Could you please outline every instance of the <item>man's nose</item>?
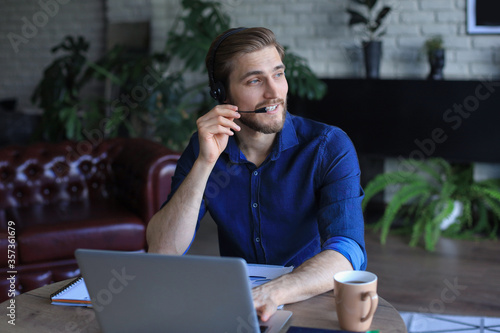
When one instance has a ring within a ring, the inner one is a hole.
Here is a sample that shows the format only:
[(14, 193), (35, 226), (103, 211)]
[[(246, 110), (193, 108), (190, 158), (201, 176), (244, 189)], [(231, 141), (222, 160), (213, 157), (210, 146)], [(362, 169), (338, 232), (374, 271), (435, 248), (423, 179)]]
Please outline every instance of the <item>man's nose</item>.
[(270, 99), (279, 97), (278, 94), (278, 84), (272, 80), (268, 80), (266, 83), (265, 90), (264, 94), (265, 93), (264, 97), (267, 99)]

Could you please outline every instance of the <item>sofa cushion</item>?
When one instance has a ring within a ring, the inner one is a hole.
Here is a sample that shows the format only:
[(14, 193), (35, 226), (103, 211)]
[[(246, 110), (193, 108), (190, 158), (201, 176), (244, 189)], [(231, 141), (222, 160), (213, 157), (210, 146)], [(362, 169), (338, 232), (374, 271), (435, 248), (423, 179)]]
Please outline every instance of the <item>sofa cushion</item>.
[(86, 248), (131, 251), (145, 249), (145, 226), (139, 217), (129, 211), (119, 203), (111, 199), (102, 198), (101, 200), (77, 202), (64, 202), (48, 205), (37, 205), (26, 208), (20, 207), (11, 209), (9, 213), (14, 221), (23, 221), (18, 224), (18, 254), (22, 263), (29, 263), (74, 258), (74, 251), (78, 248)]

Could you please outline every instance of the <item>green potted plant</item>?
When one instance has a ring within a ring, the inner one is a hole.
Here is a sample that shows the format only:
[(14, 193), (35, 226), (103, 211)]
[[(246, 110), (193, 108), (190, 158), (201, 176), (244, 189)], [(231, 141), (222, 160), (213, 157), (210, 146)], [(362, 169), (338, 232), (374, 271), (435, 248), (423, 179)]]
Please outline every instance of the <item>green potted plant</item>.
[(443, 70), (445, 63), (445, 52), (443, 39), (441, 35), (436, 35), (426, 40), (424, 46), (431, 69), (430, 73), (428, 77), (429, 80), (441, 80), (444, 78), (443, 74)]
[(349, 27), (357, 26), (361, 27), (362, 43), (367, 78), (374, 79), (379, 77), (380, 62), (382, 55), (382, 43), (381, 38), (386, 32), (385, 22), (391, 10), (391, 6), (378, 6), (378, 0), (351, 0), (349, 6), (346, 11), (351, 16), (348, 23)]
[(82, 98), (81, 91), (93, 78), (99, 78), (98, 65), (89, 61), (85, 55), (91, 45), (81, 36), (77, 37), (67, 36), (62, 42), (51, 49), (51, 53), (66, 52), (57, 58), (44, 70), (43, 76), (33, 93), (31, 99), (32, 103), (37, 104), (43, 111), (42, 120), (36, 137), (49, 141), (59, 141), (65, 139), (82, 139), (82, 127), (93, 118), (102, 116), (103, 99)]
[[(149, 138), (163, 143), (173, 149), (181, 149), (195, 128), (195, 119), (184, 111), (189, 107), (186, 101), (189, 97), (180, 74), (170, 70), (171, 58), (164, 54), (155, 54), (143, 56), (132, 56), (119, 47), (112, 49), (96, 62), (89, 61), (86, 56), (90, 44), (82, 37), (66, 36), (63, 42), (53, 47), (52, 52), (64, 51), (66, 53), (55, 59), (44, 71), (44, 75), (32, 95), (32, 101), (43, 109), (42, 121), (37, 138), (48, 141), (75, 140), (85, 140), (85, 134), (99, 129), (101, 137), (115, 137), (119, 135)], [(126, 102), (115, 97), (108, 101), (101, 95), (82, 96), (81, 91), (93, 79), (102, 80), (109, 79), (123, 97), (127, 95)], [(129, 96), (135, 89), (142, 92), (147, 90), (147, 94), (135, 99)], [(144, 86), (145, 78), (153, 76), (157, 80), (148, 80), (148, 90)]]
[[(375, 225), (376, 230), (381, 230), (381, 242), (385, 243), (391, 226), (397, 218), (401, 218), (403, 230), (408, 230), (411, 234), (410, 246), (416, 246), (423, 237), (426, 250), (433, 251), (441, 234), (451, 237), (471, 237), (479, 235), (496, 238), (500, 224), (500, 179), (491, 179), (477, 182), (473, 178), (473, 165), (452, 164), (441, 158), (433, 158), (425, 161), (407, 160), (400, 166), (402, 170), (378, 175), (366, 185), (363, 206), (364, 211), (371, 199), (379, 192), (391, 188), (397, 190), (388, 204), (382, 217)], [(448, 221), (454, 214), (457, 221)]]

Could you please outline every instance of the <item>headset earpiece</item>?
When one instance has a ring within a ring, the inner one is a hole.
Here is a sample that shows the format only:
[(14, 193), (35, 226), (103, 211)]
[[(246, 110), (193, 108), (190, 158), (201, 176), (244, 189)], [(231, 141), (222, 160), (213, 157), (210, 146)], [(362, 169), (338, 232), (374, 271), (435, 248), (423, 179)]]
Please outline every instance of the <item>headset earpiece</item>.
[(221, 43), (228, 37), (234, 34), (246, 29), (247, 28), (239, 28), (231, 30), (222, 36), (214, 47), (212, 53), (211, 68), (208, 69), (209, 71), (210, 96), (216, 100), (220, 103), (224, 103), (226, 99), (226, 95), (225, 88), (222, 82), (216, 81), (214, 76), (215, 66), (215, 58), (217, 50)]
[(222, 104), (226, 99), (226, 95), (224, 86), (220, 81), (216, 81), (214, 82), (213, 83), (210, 92), (211, 97), (218, 101), (218, 102)]

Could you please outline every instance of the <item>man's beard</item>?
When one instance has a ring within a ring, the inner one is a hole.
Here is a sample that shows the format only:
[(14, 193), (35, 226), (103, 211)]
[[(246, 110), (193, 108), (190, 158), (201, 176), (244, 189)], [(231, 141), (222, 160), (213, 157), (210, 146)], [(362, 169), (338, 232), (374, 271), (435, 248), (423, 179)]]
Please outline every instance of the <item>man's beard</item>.
[(252, 114), (244, 115), (238, 120), (243, 124), (255, 131), (265, 134), (272, 134), (280, 132), (283, 128), (286, 117), (287, 104), (285, 100), (281, 103), (283, 107), (281, 120), (280, 122), (276, 122), (269, 124), (262, 124), (258, 119), (258, 114)]

